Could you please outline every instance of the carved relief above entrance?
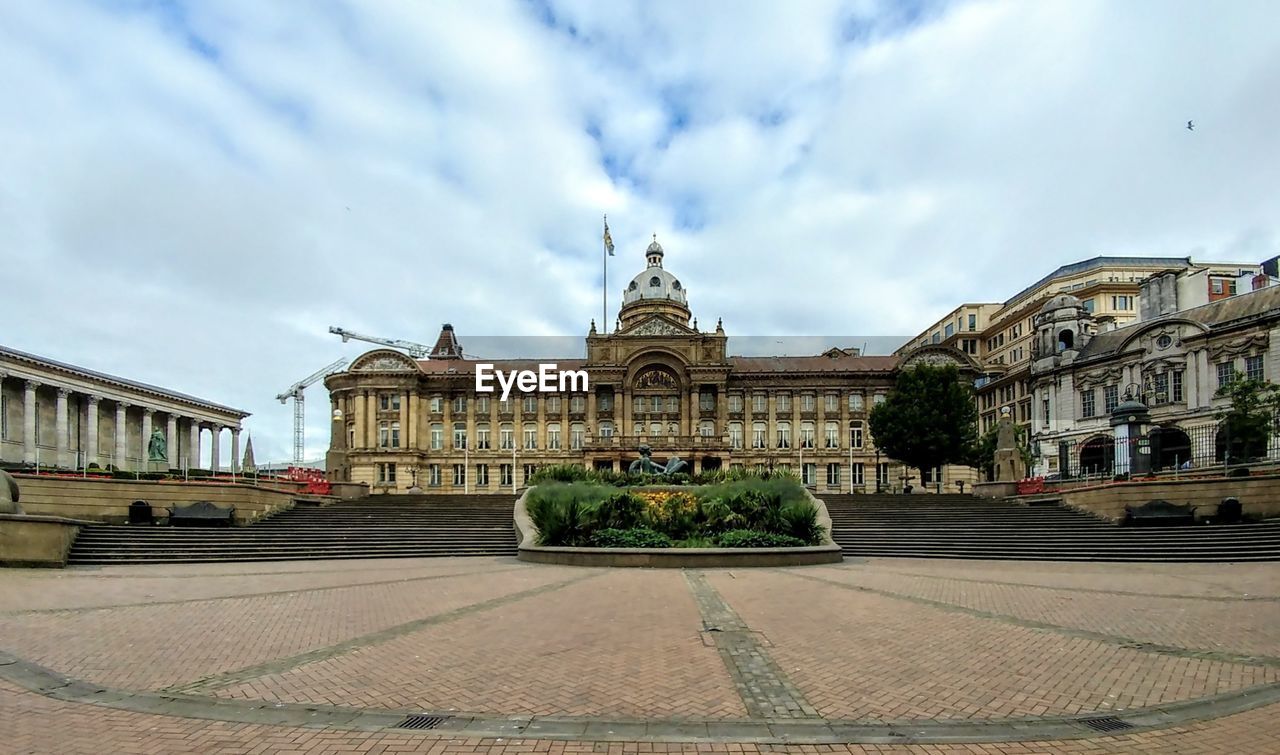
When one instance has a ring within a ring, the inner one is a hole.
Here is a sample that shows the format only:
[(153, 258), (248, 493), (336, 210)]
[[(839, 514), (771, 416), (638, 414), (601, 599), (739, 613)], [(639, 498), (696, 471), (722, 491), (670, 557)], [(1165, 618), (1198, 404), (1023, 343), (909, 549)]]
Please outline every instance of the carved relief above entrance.
[(640, 389), (660, 388), (669, 389), (678, 389), (679, 385), (677, 377), (666, 368), (654, 366), (646, 368), (638, 374), (633, 384), (633, 388)]

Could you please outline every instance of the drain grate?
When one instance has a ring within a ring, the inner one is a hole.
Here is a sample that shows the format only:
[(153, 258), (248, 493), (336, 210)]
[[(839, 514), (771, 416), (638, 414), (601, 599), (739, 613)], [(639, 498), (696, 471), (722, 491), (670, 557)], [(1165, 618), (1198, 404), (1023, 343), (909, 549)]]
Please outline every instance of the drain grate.
[(392, 728), (400, 729), (423, 730), (433, 729), (449, 720), (450, 716), (437, 716), (421, 714), (415, 714), (407, 717)]
[(1132, 724), (1124, 721), (1117, 717), (1112, 716), (1110, 717), (1105, 717), (1086, 719), (1082, 719), (1081, 723), (1093, 730), (1100, 732), (1108, 733), (1122, 731), (1134, 728)]

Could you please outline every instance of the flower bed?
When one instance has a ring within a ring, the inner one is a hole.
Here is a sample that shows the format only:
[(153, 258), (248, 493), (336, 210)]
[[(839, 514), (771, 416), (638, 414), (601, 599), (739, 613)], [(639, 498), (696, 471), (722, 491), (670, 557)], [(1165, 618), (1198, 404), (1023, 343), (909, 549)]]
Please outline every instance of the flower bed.
[(599, 481), (541, 482), (526, 492), (517, 504), (516, 529), (522, 533), (521, 559), (547, 562), (627, 566), (787, 565), (797, 563), (827, 563), (840, 560), (839, 548), (829, 541), (825, 508), (793, 478), (745, 476), (704, 485), (619, 487)]

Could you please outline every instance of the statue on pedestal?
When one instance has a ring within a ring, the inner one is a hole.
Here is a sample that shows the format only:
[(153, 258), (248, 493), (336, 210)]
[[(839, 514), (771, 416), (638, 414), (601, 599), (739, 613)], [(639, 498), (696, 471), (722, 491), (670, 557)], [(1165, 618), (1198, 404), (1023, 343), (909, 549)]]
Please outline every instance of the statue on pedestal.
[(995, 481), (1000, 482), (1010, 482), (1022, 480), (1026, 477), (1026, 466), (1021, 452), (1017, 443), (1016, 429), (1012, 420), (1009, 407), (1002, 407), (1001, 416), (997, 426), (997, 439), (994, 457)]
[(19, 488), (15, 479), (7, 472), (0, 468), (0, 513), (15, 514), (24, 514), (23, 510), (19, 503)]
[(167, 462), (167, 441), (162, 431), (156, 428), (151, 435), (148, 444), (148, 460), (151, 462)]

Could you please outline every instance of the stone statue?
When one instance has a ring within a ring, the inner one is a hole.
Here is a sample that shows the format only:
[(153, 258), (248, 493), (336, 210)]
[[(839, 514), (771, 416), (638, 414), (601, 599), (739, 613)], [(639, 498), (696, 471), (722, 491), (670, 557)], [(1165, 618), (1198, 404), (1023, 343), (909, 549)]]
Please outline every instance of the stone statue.
[(25, 513), (19, 503), (19, 488), (15, 479), (7, 472), (0, 468), (0, 513), (13, 514), (20, 514)]
[(148, 445), (148, 460), (154, 462), (167, 461), (167, 442), (163, 432), (157, 429), (151, 434)]
[(687, 472), (689, 468), (687, 463), (675, 456), (668, 460), (667, 464), (663, 466), (651, 458), (652, 448), (646, 444), (642, 444), (639, 448), (640, 458), (632, 462), (628, 468), (628, 473), (661, 474), (671, 474), (683, 472)]
[(1016, 431), (1008, 406), (1001, 409), (1001, 416), (997, 426), (997, 439), (994, 457), (995, 481), (1000, 482), (1012, 482), (1024, 479), (1027, 471), (1022, 455), (1017, 443)]

